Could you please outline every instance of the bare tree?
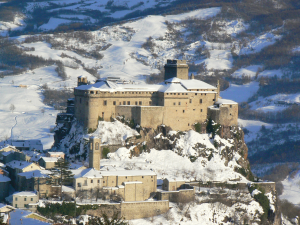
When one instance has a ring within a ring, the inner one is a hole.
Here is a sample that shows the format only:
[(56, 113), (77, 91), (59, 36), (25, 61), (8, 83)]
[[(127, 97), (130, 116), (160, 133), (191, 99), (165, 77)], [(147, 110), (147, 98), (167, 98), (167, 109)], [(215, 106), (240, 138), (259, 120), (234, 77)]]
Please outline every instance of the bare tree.
[(9, 109), (13, 114), (13, 111), (17, 108), (15, 108), (14, 104), (11, 104), (9, 108)]

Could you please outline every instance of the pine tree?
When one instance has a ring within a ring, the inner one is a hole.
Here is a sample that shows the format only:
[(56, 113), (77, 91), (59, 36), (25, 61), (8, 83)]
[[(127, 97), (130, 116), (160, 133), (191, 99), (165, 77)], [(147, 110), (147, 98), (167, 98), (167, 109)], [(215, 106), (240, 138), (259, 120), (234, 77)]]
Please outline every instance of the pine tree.
[[(70, 163), (64, 159), (63, 158), (59, 158), (55, 163), (55, 167), (51, 169), (51, 173), (52, 172), (50, 175), (49, 182), (52, 184), (60, 185), (60, 196), (62, 199), (62, 186), (67, 184), (73, 181), (74, 176), (69, 168)], [(57, 182), (58, 180), (58, 184)]]

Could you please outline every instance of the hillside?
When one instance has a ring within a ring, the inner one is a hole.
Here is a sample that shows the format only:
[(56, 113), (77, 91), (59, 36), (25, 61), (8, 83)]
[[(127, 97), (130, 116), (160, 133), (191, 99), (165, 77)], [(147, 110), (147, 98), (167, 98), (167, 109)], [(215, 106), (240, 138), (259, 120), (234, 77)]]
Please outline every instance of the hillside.
[[(0, 141), (10, 138), (15, 139), (41, 139), (45, 149), (50, 149), (54, 142), (54, 131), (56, 115), (65, 109), (66, 99), (72, 97), (72, 90), (77, 84), (77, 76), (86, 75), (90, 81), (111, 76), (119, 76), (123, 81), (138, 85), (142, 83), (157, 83), (162, 81), (163, 67), (167, 59), (187, 59), (191, 72), (197, 78), (215, 85), (218, 78), (221, 82), (221, 96), (239, 102), (239, 122), (244, 132), (251, 166), (257, 175), (264, 176), (265, 172), (279, 164), (299, 162), (299, 99), (300, 95), (299, 62), (300, 31), (299, 2), (294, 0), (282, 1), (261, 0), (257, 4), (247, 0), (237, 1), (178, 1), (160, 1), (112, 0), (108, 1), (70, 0), (27, 1), (9, 0), (0, 4), (0, 88), (0, 93), (5, 93), (0, 100)], [(290, 176), (283, 183), (286, 191), (282, 198), (292, 199), (294, 194), (300, 191), (296, 184), (298, 176)], [(73, 151), (79, 151), (82, 155), (84, 142), (80, 142), (80, 147), (74, 147)], [(65, 143), (69, 147), (68, 142), (74, 137), (70, 137)], [(292, 183), (294, 188), (288, 188)]]

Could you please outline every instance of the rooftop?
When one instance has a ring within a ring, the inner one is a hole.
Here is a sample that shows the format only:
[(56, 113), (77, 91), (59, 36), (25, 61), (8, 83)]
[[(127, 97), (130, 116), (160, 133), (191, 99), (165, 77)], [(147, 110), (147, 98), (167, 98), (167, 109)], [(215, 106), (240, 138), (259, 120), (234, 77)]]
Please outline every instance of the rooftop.
[(13, 195), (24, 196), (37, 196), (37, 193), (35, 192), (27, 191), (23, 191), (21, 192), (17, 192), (13, 193)]
[(33, 164), (32, 162), (20, 161), (14, 160), (6, 164), (8, 166), (14, 169), (16, 168), (19, 169), (23, 169), (31, 165), (32, 164)]

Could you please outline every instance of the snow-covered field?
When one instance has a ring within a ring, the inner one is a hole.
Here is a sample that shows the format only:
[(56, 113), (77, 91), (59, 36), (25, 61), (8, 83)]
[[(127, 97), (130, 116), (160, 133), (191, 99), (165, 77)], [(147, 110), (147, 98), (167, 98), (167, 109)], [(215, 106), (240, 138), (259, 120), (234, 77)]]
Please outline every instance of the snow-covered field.
[(259, 88), (259, 83), (257, 82), (251, 82), (249, 83), (244, 85), (240, 85), (230, 84), (230, 87), (224, 91), (220, 93), (221, 97), (226, 99), (230, 99), (235, 101), (239, 103), (244, 102), (245, 102), (257, 92)]
[(300, 170), (295, 174), (294, 173), (293, 177), (289, 176), (283, 181), (282, 182), (282, 183), (284, 187), (283, 194), (279, 198), (286, 199), (294, 204), (299, 206), (300, 208)]

